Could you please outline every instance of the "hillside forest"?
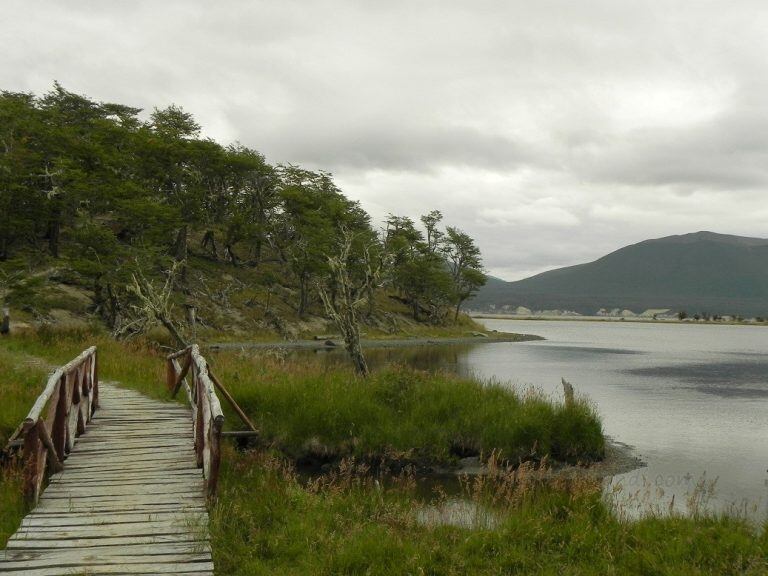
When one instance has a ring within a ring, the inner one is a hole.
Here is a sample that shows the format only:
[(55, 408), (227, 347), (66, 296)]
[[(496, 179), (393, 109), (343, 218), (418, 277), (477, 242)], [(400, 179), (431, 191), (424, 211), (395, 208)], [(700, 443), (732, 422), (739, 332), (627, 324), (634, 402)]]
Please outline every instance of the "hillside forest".
[(480, 252), (473, 239), (457, 227), (443, 225), (441, 212), (434, 210), (416, 220), (394, 214), (376, 224), (358, 203), (346, 197), (328, 173), (289, 164), (270, 165), (260, 152), (238, 143), (223, 145), (201, 135), (201, 127), (192, 115), (176, 105), (144, 113), (137, 107), (97, 101), (68, 91), (57, 83), (44, 95), (3, 91), (0, 97), (0, 289), (4, 304), (33, 320), (48, 321), (57, 310), (98, 319), (117, 337), (128, 338), (161, 323), (182, 341), (196, 328), (240, 332), (271, 331), (285, 337), (295, 336), (295, 324), (313, 318), (357, 322), (394, 333), (403, 321), (442, 325), (458, 322), (462, 303), (485, 283)]

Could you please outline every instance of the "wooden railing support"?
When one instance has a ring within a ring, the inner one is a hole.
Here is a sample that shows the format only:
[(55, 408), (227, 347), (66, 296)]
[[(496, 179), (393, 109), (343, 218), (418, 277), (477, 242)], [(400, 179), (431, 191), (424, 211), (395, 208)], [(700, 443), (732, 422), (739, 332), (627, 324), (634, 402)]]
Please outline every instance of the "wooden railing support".
[[(192, 419), (197, 466), (202, 468), (208, 497), (214, 497), (216, 493), (221, 454), (220, 446), (224, 417), (206, 361), (200, 353), (197, 345), (192, 345), (168, 356), (166, 362), (166, 384), (172, 396), (175, 396), (179, 389), (184, 385), (192, 410)], [(185, 380), (189, 374), (191, 381), (191, 385)], [(179, 364), (179, 359), (183, 359), (183, 364)]]
[(256, 432), (256, 428), (228, 391), (209, 369), (209, 375), (215, 386), (223, 395), (233, 409), (247, 426), (251, 432)]
[(55, 473), (63, 470), (63, 464), (62, 460), (58, 455), (51, 438), (48, 433), (47, 428), (42, 420), (38, 420), (36, 427), (41, 441), (48, 451), (48, 456), (52, 471)]
[(42, 491), (46, 475), (46, 467), (53, 472), (62, 471), (68, 453), (72, 449), (76, 437), (84, 433), (98, 405), (98, 380), (96, 348), (91, 347), (67, 364), (55, 370), (50, 376), (45, 387), (20, 427), (10, 439), (9, 445), (15, 442), (18, 436), (23, 439), (23, 490), (28, 503), (35, 505)]

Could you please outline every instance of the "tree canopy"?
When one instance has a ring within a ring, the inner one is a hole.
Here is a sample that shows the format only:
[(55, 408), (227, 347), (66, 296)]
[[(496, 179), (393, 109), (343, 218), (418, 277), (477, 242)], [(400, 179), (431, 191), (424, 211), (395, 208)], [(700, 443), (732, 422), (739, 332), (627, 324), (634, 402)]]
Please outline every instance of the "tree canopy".
[(0, 267), (17, 266), (19, 261), (55, 263), (93, 291), (94, 307), (109, 324), (118, 321), (121, 298), (131, 297), (126, 289), (137, 266), (158, 273), (178, 265), (175, 291), (192, 298), (186, 277), (204, 260), (227, 267), (261, 269), (267, 262), (277, 265), (279, 272), (269, 277), (293, 293), (292, 304), (298, 316), (324, 313), (318, 286), (331, 301), (336, 297), (336, 276), (329, 259), (343, 245), (349, 279), (362, 278), (373, 257), (380, 265), (379, 281), (366, 288), (367, 316), (375, 312), (376, 289), (407, 304), (415, 319), (443, 323), (484, 281), (480, 252), (471, 237), (451, 226), (441, 230), (442, 214), (435, 209), (421, 218), (422, 230), (407, 216), (391, 216), (380, 230), (359, 204), (346, 197), (328, 173), (290, 165), (270, 165), (261, 153), (239, 143), (225, 146), (203, 136), (201, 127), (192, 115), (175, 104), (143, 116), (139, 108), (98, 101), (68, 91), (57, 83), (43, 96), (5, 91), (0, 93)]

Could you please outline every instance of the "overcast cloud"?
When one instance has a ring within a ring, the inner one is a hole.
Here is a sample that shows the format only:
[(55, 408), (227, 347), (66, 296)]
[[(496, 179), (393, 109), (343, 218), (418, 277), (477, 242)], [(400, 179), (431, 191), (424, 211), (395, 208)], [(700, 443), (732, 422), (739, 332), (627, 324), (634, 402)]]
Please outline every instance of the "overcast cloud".
[(68, 90), (148, 109), (176, 103), (193, 113), (209, 135), (225, 144), (236, 140), (262, 151), (271, 162), (289, 162), (331, 171), (347, 195), (358, 200), (379, 221), (391, 212), (416, 217), (434, 208), (478, 240), (491, 273), (512, 280), (554, 267), (588, 261), (627, 244), (648, 238), (702, 230), (767, 237), (768, 131), (768, 3), (758, 1), (694, 0), (574, 0), (433, 2), (405, 1), (221, 1), (165, 0), (158, 2), (2, 0), (0, 89), (43, 93), (58, 79)]

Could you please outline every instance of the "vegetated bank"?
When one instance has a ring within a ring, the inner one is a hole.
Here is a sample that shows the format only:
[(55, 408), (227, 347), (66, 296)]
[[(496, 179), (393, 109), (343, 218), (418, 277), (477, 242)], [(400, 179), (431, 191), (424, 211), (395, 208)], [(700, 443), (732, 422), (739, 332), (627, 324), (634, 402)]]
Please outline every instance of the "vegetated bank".
[[(384, 470), (372, 471), (370, 454), (416, 452), (436, 462), (452, 459), (455, 445), (518, 455), (554, 453), (588, 460), (602, 444), (599, 421), (589, 406), (581, 403), (571, 415), (559, 403), (536, 396), (522, 397), (468, 380), (397, 369), (378, 371), (362, 382), (350, 371), (295, 363), (283, 357), (226, 352), (212, 357), (214, 369), (261, 428), (270, 446), (245, 450), (226, 444), (218, 500), (212, 504), (210, 529), (218, 574), (449, 574), (765, 574), (768, 569), (768, 533), (738, 519), (709, 516), (693, 507), (691, 517), (652, 517), (635, 522), (620, 520), (603, 499), (600, 482), (584, 477), (552, 479), (536, 470), (534, 459), (508, 470), (494, 457), (489, 460), (491, 474), (464, 481), (461, 497), (471, 510), (460, 522), (432, 520), (455, 501), (439, 490), (425, 496), (417, 487), (414, 467), (404, 467), (384, 481)], [(18, 415), (3, 413), (3, 431), (26, 412), (21, 397), (34, 374), (13, 372), (31, 353), (55, 364), (64, 361), (94, 339), (101, 349), (101, 374), (160, 398), (164, 396), (162, 360), (166, 352), (139, 340), (128, 345), (88, 333), (43, 332), (0, 340), (0, 360), (8, 362), (10, 378), (0, 383), (4, 397), (18, 396)], [(326, 455), (333, 449), (342, 460), (308, 484), (296, 475), (294, 460), (309, 449)], [(21, 517), (18, 503), (3, 501), (4, 523), (11, 525)], [(14, 476), (5, 469), (1, 493), (5, 500), (14, 499)], [(510, 422), (512, 413), (521, 425)]]
[[(477, 330), (467, 333), (455, 331), (429, 331), (436, 335), (429, 336), (424, 334), (417, 336), (412, 334), (407, 338), (403, 338), (401, 334), (381, 336), (377, 338), (364, 338), (360, 340), (361, 347), (381, 349), (390, 348), (410, 348), (422, 346), (474, 344), (535, 341), (545, 339), (538, 335), (499, 332), (495, 330), (489, 332)], [(310, 339), (279, 341), (247, 341), (213, 342), (206, 345), (207, 349), (216, 351), (227, 350), (263, 350), (274, 349), (297, 350), (317, 350), (334, 348), (342, 345), (340, 335), (326, 335)]]

